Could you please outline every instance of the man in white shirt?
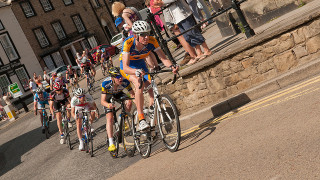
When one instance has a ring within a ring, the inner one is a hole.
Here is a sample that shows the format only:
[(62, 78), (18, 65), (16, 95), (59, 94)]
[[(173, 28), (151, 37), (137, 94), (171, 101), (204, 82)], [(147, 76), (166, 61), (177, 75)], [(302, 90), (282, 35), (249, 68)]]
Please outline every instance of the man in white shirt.
[(37, 88), (36, 83), (32, 80), (34, 79), (29, 79), (29, 87), (31, 91), (33, 94), (34, 95)]

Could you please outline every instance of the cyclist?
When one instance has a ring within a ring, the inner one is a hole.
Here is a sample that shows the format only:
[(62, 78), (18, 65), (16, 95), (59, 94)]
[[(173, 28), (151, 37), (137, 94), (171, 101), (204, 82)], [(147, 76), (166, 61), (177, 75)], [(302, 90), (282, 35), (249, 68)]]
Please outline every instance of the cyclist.
[[(34, 97), (34, 113), (36, 116), (38, 111), (40, 115), (40, 120), (42, 128), (42, 133), (45, 133), (45, 127), (43, 125), (43, 120), (42, 122), (43, 117), (42, 110), (36, 111), (41, 108), (45, 108), (46, 103), (48, 106), (49, 104), (48, 99), (49, 101), (49, 94), (41, 87), (36, 90), (36, 93)], [(53, 112), (50, 111), (49, 120), (50, 122)]]
[(67, 79), (63, 76), (61, 75), (63, 74), (59, 73), (57, 75), (57, 79), (56, 77), (55, 82), (60, 82), (63, 86), (63, 87), (68, 89), (68, 85), (67, 87), (68, 83)]
[(112, 59), (110, 54), (105, 48), (103, 51), (102, 49), (101, 61), (102, 67), (105, 68), (104, 64), (108, 65), (107, 66), (107, 68), (106, 66), (108, 72), (110, 71), (108, 70), (112, 67), (113, 67)]
[[(70, 108), (70, 96), (68, 90), (63, 88), (63, 86), (61, 82), (56, 82), (53, 86), (54, 91), (51, 91), (49, 101), (50, 99), (50, 111), (55, 113), (55, 116), (57, 120), (57, 124), (60, 134), (60, 144), (64, 144), (65, 142), (65, 137), (63, 133), (62, 125), (62, 121), (61, 108), (63, 105), (68, 108)], [(71, 112), (67, 111), (67, 117), (69, 121), (70, 118), (70, 113)], [(68, 126), (70, 127), (73, 125), (68, 121)]]
[[(80, 88), (79, 88), (74, 91), (74, 95), (75, 95), (71, 100), (71, 111), (72, 117), (76, 120), (77, 128), (77, 135), (79, 139), (80, 144), (79, 146), (79, 150), (84, 150), (84, 143), (82, 140), (82, 129), (81, 131), (82, 123), (82, 113), (79, 112), (80, 107), (85, 109), (85, 111), (93, 110), (97, 109), (97, 107), (92, 96), (90, 94), (86, 94), (84, 89)], [(90, 121), (89, 123), (91, 124), (91, 131), (93, 131), (92, 124), (95, 114), (94, 112), (91, 112)]]
[(87, 76), (90, 72), (90, 74), (94, 81), (95, 73), (94, 68), (92, 64), (90, 62), (85, 56), (82, 60), (81, 69), (81, 73), (85, 73), (86, 78), (87, 80)]
[(101, 54), (102, 54), (100, 49), (97, 49), (97, 52), (95, 54), (95, 62), (97, 63), (101, 61)]
[[(140, 130), (144, 130), (149, 128), (149, 124), (145, 120), (143, 109), (144, 98), (143, 95), (143, 90), (145, 86), (147, 87), (150, 83), (150, 77), (144, 74), (149, 71), (144, 60), (149, 55), (152, 50), (157, 53), (164, 65), (171, 68), (173, 73), (178, 73), (178, 67), (174, 66), (171, 61), (167, 59), (163, 51), (161, 50), (157, 41), (153, 36), (150, 36), (151, 29), (149, 24), (145, 21), (135, 21), (132, 27), (133, 35), (129, 37), (124, 41), (122, 51), (120, 57), (120, 71), (123, 76), (135, 85), (135, 101), (137, 108)], [(150, 111), (153, 112), (153, 92), (151, 88), (148, 92), (150, 96)], [(139, 88), (140, 82), (139, 82), (142, 77), (145, 82), (140, 90)]]
[[(113, 129), (114, 119), (112, 111), (115, 106), (109, 100), (113, 97), (117, 99), (119, 99), (122, 97), (127, 97), (127, 95), (122, 90), (127, 89), (132, 97), (134, 97), (134, 91), (133, 91), (129, 81), (125, 79), (124, 80), (122, 76), (120, 73), (119, 68), (115, 67), (111, 67), (113, 68), (110, 68), (109, 73), (112, 77), (107, 77), (102, 83), (101, 105), (103, 105), (105, 109), (106, 115), (106, 121), (107, 119), (106, 126), (107, 134), (109, 141), (109, 145), (108, 150), (110, 151), (114, 151), (117, 149), (116, 148), (113, 141)], [(130, 111), (132, 103), (131, 101), (127, 101), (126, 104), (127, 111)]]
[(67, 66), (66, 77), (67, 81), (70, 82), (70, 86), (72, 84), (77, 85), (78, 83), (78, 79), (77, 74), (75, 69), (73, 69), (71, 65), (69, 65)]
[(54, 72), (53, 71), (52, 76), (50, 79), (50, 88), (51, 92), (53, 89), (53, 85), (55, 82), (56, 77), (57, 79), (57, 74), (58, 73)]

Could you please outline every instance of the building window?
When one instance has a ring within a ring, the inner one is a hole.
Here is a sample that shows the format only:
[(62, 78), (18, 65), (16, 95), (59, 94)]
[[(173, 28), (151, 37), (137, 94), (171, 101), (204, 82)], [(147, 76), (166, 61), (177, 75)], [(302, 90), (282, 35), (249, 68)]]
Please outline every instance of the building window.
[(73, 4), (73, 1), (71, 0), (63, 0), (63, 1), (65, 5), (69, 5)]
[(56, 69), (54, 68), (59, 67), (65, 65), (65, 64), (62, 57), (59, 52), (59, 51), (53, 53), (43, 57), (43, 59), (48, 69), (51, 70)]
[(86, 40), (82, 40), (81, 43), (83, 49), (91, 49), (90, 45), (88, 41), (89, 40), (84, 39)]
[(43, 30), (42, 28), (38, 28), (34, 30), (34, 32), (39, 43), (42, 48), (49, 46), (50, 43), (49, 42), (46, 35)]
[(88, 41), (91, 47), (93, 48), (97, 46), (98, 46), (98, 44), (95, 37), (93, 36), (92, 36), (88, 38)]
[(45, 12), (47, 12), (53, 10), (53, 7), (50, 1), (51, 0), (40, 0), (40, 2)]
[(7, 33), (5, 33), (0, 35), (0, 42), (9, 60), (11, 61), (19, 59), (19, 56), (15, 48), (13, 43), (12, 43), (11, 39)]
[(93, 2), (96, 8), (97, 6), (97, 8), (100, 7), (101, 7), (101, 5), (99, 1), (100, 0), (93, 0)]
[(50, 71), (56, 68), (55, 64), (54, 64), (52, 59), (50, 55), (43, 57), (43, 59), (46, 65)]
[(8, 91), (8, 87), (10, 84), (10, 82), (6, 74), (2, 75), (0, 77), (0, 87), (2, 91), (3, 92), (7, 92)]
[(29, 82), (28, 84), (29, 77), (24, 67), (19, 67), (21, 68), (17, 68), (15, 71), (17, 75), (19, 80), (20, 80), (20, 82), (23, 87), (23, 88), (25, 91), (29, 89)]
[(0, 19), (0, 30), (4, 30), (5, 29)]
[(79, 33), (81, 33), (85, 31), (86, 30), (82, 21), (79, 15), (74, 15), (76, 16), (72, 16), (72, 19)]
[(65, 64), (62, 57), (61, 56), (59, 52), (56, 52), (51, 54), (55, 63), (57, 66), (58, 67), (65, 65)]
[(60, 22), (54, 22), (56, 23), (52, 23), (52, 27), (53, 27), (55, 32), (57, 35), (60, 41), (61, 40), (62, 40), (66, 38), (66, 35), (62, 26)]
[(30, 2), (28, 1), (24, 2), (21, 2), (20, 4), (24, 13), (27, 18), (30, 17), (34, 16), (36, 15), (32, 7)]

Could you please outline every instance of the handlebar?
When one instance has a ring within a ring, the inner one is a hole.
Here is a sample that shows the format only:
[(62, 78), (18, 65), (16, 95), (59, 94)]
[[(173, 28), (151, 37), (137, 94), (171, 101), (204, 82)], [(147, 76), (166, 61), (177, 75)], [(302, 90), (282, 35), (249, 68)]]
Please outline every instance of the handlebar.
[[(147, 75), (154, 76), (157, 74), (159, 74), (165, 72), (172, 72), (172, 70), (170, 69), (166, 69), (168, 70), (158, 70), (151, 72), (144, 73)], [(139, 89), (141, 89), (144, 81), (143, 82), (143, 77), (142, 75), (140, 79), (139, 77)], [(176, 74), (175, 73), (173, 77), (172, 84), (174, 84), (176, 82), (177, 78), (177, 74), (179, 75), (179, 73)]]

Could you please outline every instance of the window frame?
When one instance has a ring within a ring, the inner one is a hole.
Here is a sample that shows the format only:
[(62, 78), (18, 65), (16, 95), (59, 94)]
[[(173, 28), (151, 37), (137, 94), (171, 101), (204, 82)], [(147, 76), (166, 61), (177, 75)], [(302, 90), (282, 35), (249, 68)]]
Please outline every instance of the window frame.
[[(9, 83), (8, 85), (13, 84), (12, 83), (12, 82), (9, 75), (7, 74), (9, 73), (2, 73), (4, 74), (0, 74), (0, 80), (2, 76), (5, 76), (7, 79)], [(5, 91), (3, 90), (1, 85), (0, 83), (0, 88), (2, 92), (8, 92), (8, 86), (5, 88)]]
[(102, 6), (99, 0), (93, 0), (94, 5), (95, 3), (95, 8), (99, 8), (102, 7)]
[[(10, 62), (17, 60), (19, 60), (21, 58), (14, 43), (11, 38), (11, 37), (7, 31), (6, 32), (0, 33), (0, 37), (1, 36), (4, 34), (6, 34), (12, 46), (12, 47), (16, 54), (17, 55), (15, 59), (10, 59), (10, 58), (2, 43), (0, 42), (1, 45), (6, 54), (9, 61)], [(1, 64), (4, 65), (1, 59), (0, 60)]]
[[(32, 30), (34, 34), (36, 39), (38, 42), (38, 43), (42, 49), (46, 48), (52, 45), (51, 44), (51, 43), (45, 31), (44, 30), (43, 26), (41, 26), (39, 27), (33, 28)], [(36, 34), (36, 30), (39, 30), (37, 29), (41, 29), (48, 42), (48, 45), (44, 46), (41, 45), (40, 40), (39, 40), (37, 35)]]
[[(28, 0), (24, 0), (26, 1), (19, 2), (21, 9), (23, 12), (26, 18), (30, 18), (36, 16), (37, 14), (34, 9), (30, 1)], [(30, 7), (33, 13), (33, 15), (32, 16), (28, 16), (24, 10), (22, 3), (23, 5), (24, 3), (29, 4)]]
[(43, 0), (39, 0), (40, 3), (44, 11), (45, 12), (49, 12), (53, 10), (54, 10), (54, 8), (51, 2), (51, 0), (44, 0), (48, 2), (51, 7), (51, 9), (49, 10), (45, 10), (45, 8), (42, 2), (43, 2)]
[(69, 0), (72, 2), (70, 4), (66, 4), (65, 0), (62, 0), (65, 6), (68, 6), (74, 4), (73, 0)]
[[(81, 14), (74, 14), (76, 15), (72, 15), (71, 18), (78, 32), (78, 33), (82, 33), (87, 31), (87, 29), (80, 15)], [(82, 26), (83, 26), (84, 30), (80, 32), (76, 23), (73, 18), (75, 17), (78, 17), (81, 22)]]
[(19, 77), (17, 71), (18, 70), (22, 68), (25, 72), (27, 76), (27, 81), (30, 79), (30, 76), (24, 64), (22, 65), (19, 67), (18, 67), (14, 70), (17, 77), (20, 83), (20, 84), (26, 93), (29, 89), (30, 91), (29, 82), (27, 82), (27, 87), (27, 88), (24, 87), (22, 82)]
[[(56, 35), (59, 40), (63, 40), (67, 38), (67, 35), (65, 30), (60, 20), (56, 21), (51, 22), (51, 25)], [(54, 24), (57, 24), (55, 23), (59, 23), (60, 26), (64, 34), (64, 38), (60, 38), (55, 28), (54, 29)]]

